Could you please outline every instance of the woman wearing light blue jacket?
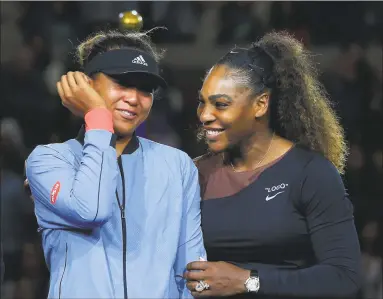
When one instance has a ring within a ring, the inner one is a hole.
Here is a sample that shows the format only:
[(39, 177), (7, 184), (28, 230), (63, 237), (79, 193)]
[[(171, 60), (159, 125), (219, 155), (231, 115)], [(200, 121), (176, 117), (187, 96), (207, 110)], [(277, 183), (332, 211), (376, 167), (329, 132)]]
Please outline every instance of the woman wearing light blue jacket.
[(153, 103), (153, 93), (159, 87), (165, 86), (165, 81), (159, 75), (158, 64), (159, 56), (145, 33), (133, 33), (107, 32), (94, 35), (78, 47), (78, 57), (84, 68), (84, 73), (76, 72), (63, 76), (57, 86), (63, 105), (76, 115), (84, 117), (85, 125), (76, 138), (63, 143), (38, 146), (26, 160), (26, 174), (34, 200), (36, 216), (41, 233), (45, 257), (50, 273), (49, 298), (181, 298), (192, 297), (182, 278), (186, 265), (190, 262), (206, 257), (200, 225), (200, 192), (197, 169), (191, 159), (182, 151), (135, 136), (135, 129), (147, 118)]

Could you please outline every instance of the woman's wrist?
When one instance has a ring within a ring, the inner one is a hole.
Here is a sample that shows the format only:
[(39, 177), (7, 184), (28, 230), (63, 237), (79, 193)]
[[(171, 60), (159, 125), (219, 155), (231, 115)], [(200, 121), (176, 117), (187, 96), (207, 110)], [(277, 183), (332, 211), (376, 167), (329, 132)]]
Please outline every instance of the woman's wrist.
[(94, 129), (103, 129), (111, 132), (114, 133), (113, 124), (113, 119), (112, 114), (107, 108), (101, 107), (97, 107), (99, 108), (94, 108), (85, 114), (84, 118), (86, 126), (86, 131)]
[(248, 292), (246, 288), (245, 283), (250, 276), (251, 271), (246, 269), (242, 269), (242, 267), (240, 272), (239, 270), (237, 282), (235, 287), (238, 294), (239, 293), (246, 293)]

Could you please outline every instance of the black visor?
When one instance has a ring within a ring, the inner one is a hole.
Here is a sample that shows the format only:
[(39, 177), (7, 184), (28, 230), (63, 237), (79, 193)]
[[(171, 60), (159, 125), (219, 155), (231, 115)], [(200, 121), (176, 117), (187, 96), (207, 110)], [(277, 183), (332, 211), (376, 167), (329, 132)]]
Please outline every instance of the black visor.
[(157, 62), (149, 55), (145, 52), (131, 48), (111, 50), (98, 55), (89, 62), (85, 67), (84, 73), (90, 76), (99, 72), (109, 75), (114, 78), (118, 78), (135, 85), (136, 84), (145, 85), (145, 88), (154, 89), (161, 87), (165, 88), (167, 85), (166, 81), (159, 75), (159, 68)]

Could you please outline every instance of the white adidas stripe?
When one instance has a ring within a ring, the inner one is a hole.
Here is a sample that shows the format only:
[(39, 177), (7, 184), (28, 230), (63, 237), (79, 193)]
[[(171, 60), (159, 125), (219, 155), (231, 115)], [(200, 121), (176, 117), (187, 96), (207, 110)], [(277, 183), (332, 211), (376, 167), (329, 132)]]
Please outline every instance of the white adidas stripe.
[(148, 65), (142, 56), (143, 55), (141, 55), (137, 57), (132, 60), (132, 63), (141, 64), (147, 66), (148, 66)]

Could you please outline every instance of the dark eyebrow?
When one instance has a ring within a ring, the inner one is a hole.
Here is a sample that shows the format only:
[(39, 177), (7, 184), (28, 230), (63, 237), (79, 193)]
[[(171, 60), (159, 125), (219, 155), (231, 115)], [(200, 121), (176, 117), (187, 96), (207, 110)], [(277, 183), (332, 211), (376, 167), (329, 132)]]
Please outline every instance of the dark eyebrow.
[(213, 94), (215, 95), (211, 95), (207, 98), (211, 101), (215, 101), (221, 98), (223, 98), (231, 102), (234, 100), (229, 96), (225, 94)]
[[(224, 98), (229, 101), (231, 102), (234, 100), (231, 97), (225, 94), (213, 94), (215, 95), (210, 95), (208, 98), (209, 100), (214, 102), (215, 101), (221, 98)], [(198, 93), (200, 99), (203, 99), (203, 97), (200, 91)]]

